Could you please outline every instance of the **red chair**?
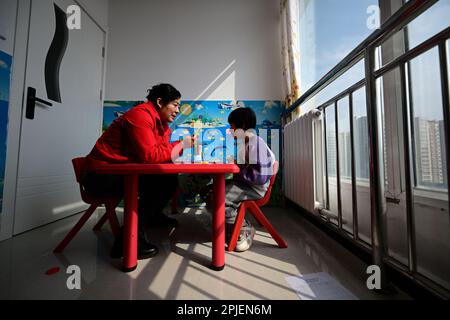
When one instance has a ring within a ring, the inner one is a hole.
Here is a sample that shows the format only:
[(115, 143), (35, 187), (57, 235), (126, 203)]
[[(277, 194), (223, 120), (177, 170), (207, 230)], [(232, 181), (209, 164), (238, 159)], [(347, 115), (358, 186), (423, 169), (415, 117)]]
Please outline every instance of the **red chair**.
[(86, 158), (82, 157), (83, 158), (77, 158), (72, 160), (75, 172), (77, 182), (80, 184), (80, 191), (82, 199), (84, 202), (91, 205), (85, 213), (76, 224), (54, 250), (55, 253), (61, 253), (66, 247), (97, 208), (100, 205), (104, 204), (106, 208), (106, 212), (94, 227), (93, 230), (96, 231), (100, 230), (100, 229), (108, 219), (115, 238), (118, 234), (119, 230), (119, 225), (115, 210), (121, 200), (120, 198), (99, 198), (88, 195), (81, 184), (81, 179), (85, 166)]
[(235, 249), (245, 215), (247, 209), (253, 215), (260, 225), (264, 227), (270, 234), (277, 243), (280, 248), (288, 248), (287, 244), (281, 237), (267, 219), (259, 207), (266, 205), (270, 198), (272, 188), (275, 181), (276, 177), (279, 167), (278, 161), (275, 161), (273, 168), (274, 173), (270, 180), (269, 187), (264, 197), (261, 199), (253, 201), (251, 200), (243, 201), (240, 206), (238, 212), (232, 235), (226, 251), (232, 251)]

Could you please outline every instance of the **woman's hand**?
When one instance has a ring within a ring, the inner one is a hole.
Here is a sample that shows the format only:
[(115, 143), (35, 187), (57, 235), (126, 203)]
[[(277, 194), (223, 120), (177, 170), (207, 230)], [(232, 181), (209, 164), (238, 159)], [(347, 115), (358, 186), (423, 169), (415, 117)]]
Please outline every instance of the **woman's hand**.
[(189, 149), (193, 147), (196, 143), (198, 139), (196, 136), (187, 136), (189, 137), (184, 137), (183, 142), (182, 140), (183, 149)]

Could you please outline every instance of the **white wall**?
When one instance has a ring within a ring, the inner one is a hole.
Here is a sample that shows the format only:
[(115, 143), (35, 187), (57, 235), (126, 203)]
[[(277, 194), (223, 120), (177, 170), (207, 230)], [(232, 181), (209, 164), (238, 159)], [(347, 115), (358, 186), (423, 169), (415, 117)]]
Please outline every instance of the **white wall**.
[(108, 59), (106, 77), (106, 100), (137, 100), (144, 99), (147, 90), (152, 85), (161, 82), (170, 82), (181, 91), (184, 100), (200, 99), (215, 100), (227, 99), (250, 100), (280, 100), (282, 96), (282, 85), (281, 50), (279, 14), (279, 0), (273, 0), (130, 0), (110, 0)]
[(94, 19), (103, 29), (106, 29), (108, 25), (108, 10), (109, 0), (76, 0)]

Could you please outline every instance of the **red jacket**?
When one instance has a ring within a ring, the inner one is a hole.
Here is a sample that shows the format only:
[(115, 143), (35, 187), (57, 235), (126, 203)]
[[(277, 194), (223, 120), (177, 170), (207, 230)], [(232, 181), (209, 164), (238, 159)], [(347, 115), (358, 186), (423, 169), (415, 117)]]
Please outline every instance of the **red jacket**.
[(87, 157), (87, 170), (92, 170), (96, 167), (106, 164), (113, 163), (161, 163), (170, 162), (172, 150), (179, 142), (169, 143), (171, 132), (168, 124), (162, 122), (158, 113), (151, 102), (147, 102), (133, 108), (114, 121), (98, 140), (90, 153)]

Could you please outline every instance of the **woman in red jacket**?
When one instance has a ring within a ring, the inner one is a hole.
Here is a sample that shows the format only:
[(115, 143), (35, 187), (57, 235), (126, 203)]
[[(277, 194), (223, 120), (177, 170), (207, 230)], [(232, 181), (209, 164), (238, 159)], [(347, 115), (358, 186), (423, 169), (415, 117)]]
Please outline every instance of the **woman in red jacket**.
[[(181, 93), (170, 84), (158, 84), (148, 91), (147, 102), (136, 106), (114, 121), (98, 140), (87, 158), (87, 171), (83, 180), (83, 185), (87, 193), (96, 196), (115, 196), (122, 197), (124, 193), (123, 188), (123, 175), (110, 175), (96, 174), (93, 169), (103, 164), (120, 163), (160, 163), (171, 162), (172, 151), (180, 142), (169, 143), (171, 132), (167, 123), (173, 122), (179, 113)], [(138, 208), (139, 222), (138, 255), (140, 259), (152, 257), (158, 253), (158, 248), (148, 241), (145, 230), (146, 226), (162, 226), (173, 227), (177, 226), (177, 220), (168, 217), (161, 212), (174, 194), (178, 184), (178, 175), (140, 175), (139, 182), (139, 195)], [(120, 257), (122, 253), (122, 231), (113, 246), (112, 257)], [(185, 139), (182, 143), (183, 149), (192, 147), (193, 139)]]

